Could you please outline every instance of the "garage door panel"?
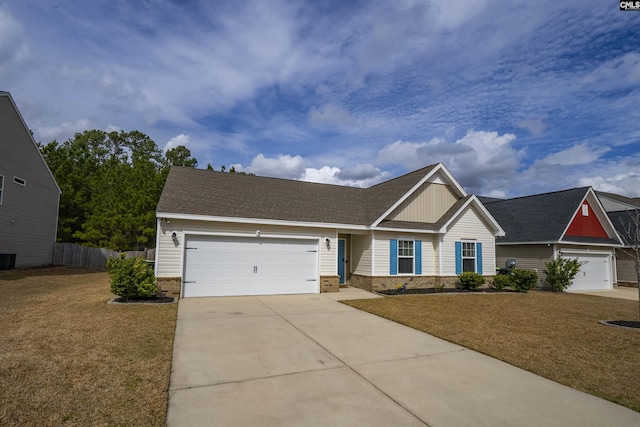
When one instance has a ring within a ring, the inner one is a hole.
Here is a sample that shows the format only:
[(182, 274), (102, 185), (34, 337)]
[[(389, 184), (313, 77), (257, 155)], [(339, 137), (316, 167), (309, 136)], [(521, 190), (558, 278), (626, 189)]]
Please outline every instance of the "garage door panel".
[(318, 240), (212, 236), (188, 236), (185, 253), (184, 296), (210, 296), (253, 295), (307, 293), (318, 293), (317, 277), (318, 273)]
[(582, 254), (580, 255), (574, 255), (570, 257), (579, 261), (583, 264), (574, 279), (573, 284), (566, 290), (571, 291), (600, 290), (613, 289), (611, 277), (611, 263), (609, 255)]

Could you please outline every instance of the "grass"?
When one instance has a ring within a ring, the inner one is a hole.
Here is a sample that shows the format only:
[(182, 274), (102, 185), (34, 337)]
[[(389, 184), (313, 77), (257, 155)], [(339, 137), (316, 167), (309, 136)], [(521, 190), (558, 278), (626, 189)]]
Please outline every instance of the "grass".
[(56, 267), (39, 269), (0, 271), (0, 321), (3, 331), (0, 335), (0, 379), (2, 386), (0, 397), (0, 425), (137, 425), (165, 425), (168, 388), (177, 305), (108, 305), (111, 296), (107, 274), (83, 269)]
[(483, 353), (560, 383), (623, 405), (640, 412), (640, 363), (640, 331), (617, 328), (598, 324), (598, 320), (636, 320), (638, 315), (637, 302), (584, 295), (533, 291), (527, 294), (453, 295), (406, 296), (364, 300), (342, 301), (346, 304), (389, 319)]

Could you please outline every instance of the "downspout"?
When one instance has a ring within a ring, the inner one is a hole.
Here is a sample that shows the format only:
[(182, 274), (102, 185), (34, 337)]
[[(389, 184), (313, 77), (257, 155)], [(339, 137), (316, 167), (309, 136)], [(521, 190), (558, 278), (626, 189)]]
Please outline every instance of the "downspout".
[(443, 275), (443, 266), (442, 255), (443, 235), (439, 233), (438, 238), (438, 275), (441, 276)]
[(154, 274), (157, 279), (158, 273), (158, 262), (160, 241), (161, 223), (161, 219), (157, 217), (156, 240), (155, 256), (154, 267)]
[(371, 237), (371, 277), (375, 276), (374, 275), (375, 269), (375, 232), (376, 231), (372, 230)]

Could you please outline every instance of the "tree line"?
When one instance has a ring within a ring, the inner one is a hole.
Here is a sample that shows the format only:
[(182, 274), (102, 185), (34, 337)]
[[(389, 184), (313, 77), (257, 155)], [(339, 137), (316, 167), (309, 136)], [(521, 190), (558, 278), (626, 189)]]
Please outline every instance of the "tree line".
[[(99, 130), (87, 130), (62, 143), (55, 141), (38, 145), (61, 190), (57, 240), (67, 242), (122, 251), (137, 250), (154, 247), (156, 228), (155, 209), (171, 166), (197, 167), (198, 163), (186, 146), (179, 146), (163, 152), (149, 136), (137, 131), (106, 132)], [(214, 170), (209, 163), (206, 169)]]

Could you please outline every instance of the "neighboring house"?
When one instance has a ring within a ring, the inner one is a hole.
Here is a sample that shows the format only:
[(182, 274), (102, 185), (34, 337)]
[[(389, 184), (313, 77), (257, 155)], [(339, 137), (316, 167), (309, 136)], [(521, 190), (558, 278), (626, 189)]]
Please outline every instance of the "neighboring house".
[(481, 198), (485, 206), (505, 230), (506, 235), (496, 239), (496, 260), (499, 267), (506, 267), (515, 262), (518, 268), (536, 271), (539, 279), (539, 286), (544, 286), (544, 275), (545, 263), (553, 261), (559, 256), (574, 258), (584, 262), (569, 291), (604, 289), (612, 289), (616, 279), (615, 256), (614, 249), (620, 245), (620, 238), (592, 188), (586, 187), (503, 200)]
[(635, 253), (633, 248), (636, 237), (628, 234), (630, 224), (632, 233), (634, 226), (633, 218), (629, 215), (635, 215), (635, 211), (640, 209), (640, 199), (627, 197), (611, 193), (597, 192), (597, 194), (613, 224), (623, 241), (625, 247), (621, 248), (616, 248), (616, 262), (617, 282), (622, 285), (631, 285), (636, 286), (638, 281), (635, 263), (636, 263)]
[(27, 267), (51, 264), (54, 244), (56, 239), (60, 190), (39, 149), (9, 93), (0, 91), (0, 255), (0, 268), (6, 268), (13, 264), (17, 267)]
[(475, 196), (467, 194), (446, 168), (439, 163), (365, 189), (341, 186), (175, 167), (171, 169), (157, 208), (157, 241), (156, 274), (159, 280), (178, 280), (182, 285), (181, 296), (200, 296), (312, 293), (338, 290), (340, 283), (372, 290), (395, 288), (397, 284), (406, 283), (408, 287), (428, 287), (437, 283), (452, 285), (458, 273), (469, 270), (491, 277), (495, 272), (495, 236), (504, 235), (503, 230)]

